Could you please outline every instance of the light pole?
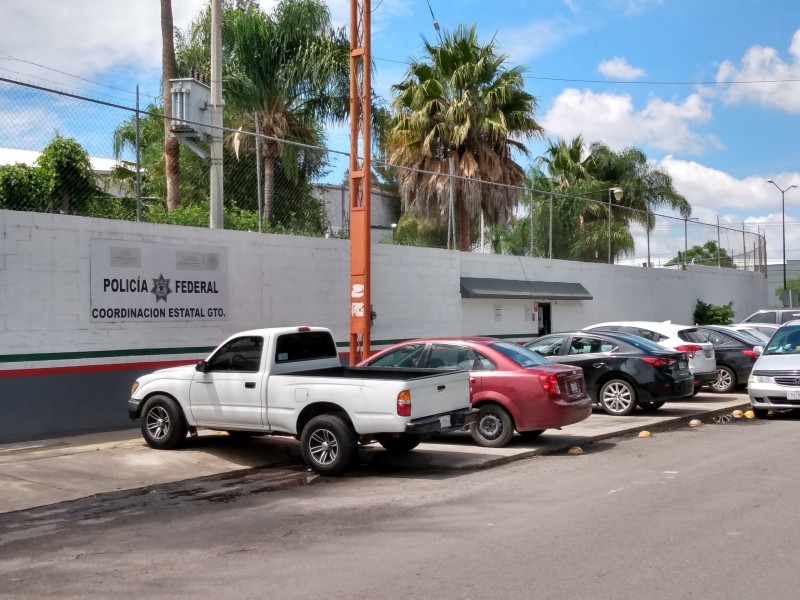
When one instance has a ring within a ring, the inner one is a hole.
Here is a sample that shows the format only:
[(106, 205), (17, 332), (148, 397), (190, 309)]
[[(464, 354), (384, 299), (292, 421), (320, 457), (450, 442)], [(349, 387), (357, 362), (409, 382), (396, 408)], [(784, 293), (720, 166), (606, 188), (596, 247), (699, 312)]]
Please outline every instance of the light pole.
[(608, 188), (608, 264), (612, 264), (611, 247), (611, 231), (612, 209), (611, 199), (613, 194), (615, 199), (619, 202), (623, 198), (624, 190), (619, 187)]
[[(785, 192), (792, 188), (796, 188), (798, 185), (791, 185), (783, 190), (771, 179), (766, 179), (767, 182), (772, 184), (781, 192), (782, 202), (782, 245), (783, 277), (783, 290), (787, 291), (786, 263), (785, 232)], [(791, 306), (791, 292), (789, 295)]]

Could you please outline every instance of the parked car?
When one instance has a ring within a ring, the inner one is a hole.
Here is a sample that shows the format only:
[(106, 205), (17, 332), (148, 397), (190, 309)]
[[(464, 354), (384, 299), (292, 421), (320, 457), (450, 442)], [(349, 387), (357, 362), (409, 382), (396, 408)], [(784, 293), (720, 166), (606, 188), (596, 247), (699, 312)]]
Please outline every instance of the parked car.
[(575, 367), (555, 364), (540, 355), (513, 343), (490, 337), (469, 337), (465, 338), (437, 338), (410, 340), (391, 346), (361, 362), (359, 366), (374, 367), (406, 367), (468, 370), (470, 374), (472, 407), (479, 409), (477, 422), (470, 426), (471, 436), (478, 445), (488, 447), (502, 447), (509, 443), (516, 431), (527, 438), (539, 436), (544, 430), (558, 428), (584, 420), (590, 416), (592, 409), (592, 398), (587, 394), (582, 369)]
[(644, 321), (618, 321), (597, 324), (582, 328), (587, 331), (602, 330), (628, 333), (648, 339), (664, 347), (687, 353), (689, 360), (689, 368), (694, 378), (694, 385), (693, 394), (697, 394), (704, 385), (717, 379), (715, 356), (713, 344), (703, 340), (701, 336), (697, 336), (697, 328), (693, 326), (673, 324), (669, 321), (662, 322)]
[(780, 326), (779, 324), (749, 322), (747, 323), (736, 323), (730, 326), (737, 328), (742, 328), (750, 330), (754, 330), (766, 337), (767, 342)]
[(800, 319), (800, 307), (786, 309), (765, 309), (759, 310), (742, 320), (741, 323), (748, 323), (759, 324), (764, 323), (778, 325), (794, 320)]
[(793, 321), (780, 327), (772, 337), (763, 352), (756, 361), (748, 381), (748, 393), (752, 409), (758, 418), (767, 418), (770, 409), (793, 409), (800, 408), (800, 321)]
[(745, 385), (758, 355), (754, 348), (758, 346), (764, 346), (767, 341), (764, 336), (756, 331), (744, 329), (738, 329), (727, 326), (709, 325), (698, 327), (699, 332), (704, 335), (706, 340), (714, 344), (716, 364), (717, 379), (708, 385), (716, 393), (730, 393), (740, 386)]
[(584, 374), (587, 391), (606, 413), (613, 415), (627, 415), (632, 413), (638, 405), (644, 409), (659, 409), (667, 400), (689, 396), (693, 393), (693, 377), (688, 368), (688, 359), (684, 352), (670, 350), (641, 337), (623, 333), (577, 331), (545, 335), (529, 342), (524, 346), (543, 355), (552, 361), (582, 367)]
[(267, 328), (241, 332), (228, 338), (206, 359), (196, 364), (164, 369), (139, 377), (133, 384), (127, 412), (132, 420), (141, 418), (141, 432), (148, 446), (159, 449), (172, 449), (181, 446), (188, 432), (195, 434), (198, 428), (227, 431), (233, 437), (270, 434), (298, 437), (302, 455), (308, 466), (318, 474), (335, 476), (344, 473), (356, 459), (358, 441), (376, 440), (391, 452), (410, 452), (425, 436), (464, 428), (478, 417), (469, 400), (470, 379), (465, 372), (432, 372), (426, 369), (405, 369), (401, 372), (383, 369), (357, 369), (341, 366), (332, 333), (326, 328), (300, 326)]

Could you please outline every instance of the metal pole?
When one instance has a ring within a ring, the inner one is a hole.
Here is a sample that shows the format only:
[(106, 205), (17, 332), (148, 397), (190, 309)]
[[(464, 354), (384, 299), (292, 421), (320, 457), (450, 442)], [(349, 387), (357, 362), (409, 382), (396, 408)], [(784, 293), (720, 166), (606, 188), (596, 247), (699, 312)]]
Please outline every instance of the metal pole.
[(552, 259), (553, 255), (553, 184), (551, 180), (550, 185), (549, 212), (549, 251), (548, 258)]
[[(785, 190), (781, 190), (782, 202), (782, 251), (783, 273), (783, 290), (787, 291), (786, 259), (785, 230)], [(791, 307), (791, 294), (789, 294), (790, 302)]]
[(684, 234), (685, 239), (684, 250), (684, 256), (683, 260), (684, 264), (687, 262), (688, 246), (688, 228), (687, 230), (688, 217), (687, 217), (685, 218), (684, 219)]
[(535, 186), (535, 181), (530, 192), (530, 212), (529, 216), (530, 222), (530, 256), (533, 257), (534, 253), (533, 245), (534, 241), (534, 229), (533, 218), (534, 208)]
[(720, 232), (719, 217), (717, 214), (717, 226), (718, 236), (717, 257), (717, 266), (719, 269), (721, 265), (720, 263), (721, 245)]
[(611, 264), (611, 203), (611, 188), (608, 191), (608, 257), (607, 255), (608, 260), (608, 264)]
[(263, 233), (263, 218), (262, 191), (261, 161), (260, 150), (260, 126), (258, 112), (254, 111), (255, 134), (255, 138), (257, 177), (257, 201), (259, 225), (259, 233)]
[(743, 251), (743, 259), (744, 267), (743, 267), (746, 272), (747, 269), (747, 253), (746, 244), (745, 229), (745, 225), (743, 221), (742, 224), (742, 229)]
[(647, 238), (647, 263), (646, 265), (649, 269), (651, 260), (650, 251), (650, 235), (649, 220), (650, 216), (648, 212), (647, 217), (647, 224), (646, 228)]
[(452, 240), (452, 248), (456, 249), (455, 236), (454, 192), (454, 160), (452, 156), (449, 159), (449, 196), (448, 219), (448, 237), (447, 246), (449, 250), (451, 247), (451, 238)]
[(136, 207), (136, 218), (137, 222), (141, 222), (142, 215), (141, 210), (141, 158), (140, 135), (140, 103), (139, 86), (137, 83), (136, 90), (136, 115), (135, 119), (136, 129), (136, 192), (137, 196)]
[(224, 228), (223, 217), (223, 134), (222, 73), (221, 36), (222, 4), (221, 0), (211, 0), (211, 101), (210, 114), (211, 118), (210, 167), (210, 228), (220, 229)]

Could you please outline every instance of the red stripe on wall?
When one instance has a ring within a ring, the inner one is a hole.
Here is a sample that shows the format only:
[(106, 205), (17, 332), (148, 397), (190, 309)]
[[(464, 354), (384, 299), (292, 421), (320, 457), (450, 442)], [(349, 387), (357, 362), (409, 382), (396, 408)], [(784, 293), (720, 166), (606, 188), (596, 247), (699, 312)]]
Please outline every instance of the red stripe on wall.
[(51, 367), (20, 369), (0, 370), (0, 378), (59, 375), (130, 370), (154, 370), (197, 363), (197, 360), (178, 360), (174, 361), (168, 361), (124, 363), (81, 365), (58, 367)]

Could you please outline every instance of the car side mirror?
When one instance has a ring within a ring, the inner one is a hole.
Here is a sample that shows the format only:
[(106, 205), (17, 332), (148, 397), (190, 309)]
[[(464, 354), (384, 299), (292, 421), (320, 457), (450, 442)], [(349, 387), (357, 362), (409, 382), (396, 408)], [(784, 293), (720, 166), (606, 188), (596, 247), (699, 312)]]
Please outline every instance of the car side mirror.
[(754, 346), (753, 348), (753, 352), (757, 355), (755, 356), (760, 356), (763, 354), (764, 348), (765, 347), (758, 345), (760, 346)]
[(208, 365), (206, 361), (207, 360), (200, 360), (202, 361), (198, 362), (195, 368), (196, 371), (199, 372), (205, 373), (208, 369)]

